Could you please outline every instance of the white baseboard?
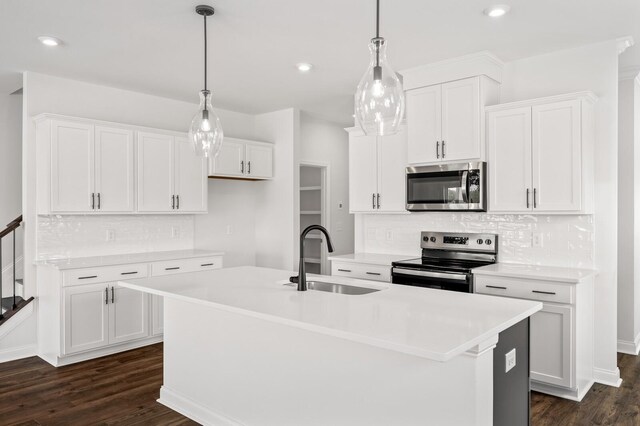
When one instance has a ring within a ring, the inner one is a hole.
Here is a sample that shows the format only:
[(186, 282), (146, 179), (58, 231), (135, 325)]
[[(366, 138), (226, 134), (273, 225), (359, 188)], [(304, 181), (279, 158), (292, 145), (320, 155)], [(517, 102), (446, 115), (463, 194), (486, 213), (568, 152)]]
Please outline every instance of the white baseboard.
[(242, 423), (215, 412), (169, 389), (163, 385), (160, 390), (160, 397), (157, 401), (162, 404), (194, 421), (204, 425), (227, 426), (242, 426)]
[(591, 388), (594, 383), (593, 379), (580, 387), (580, 391), (577, 389), (569, 389), (555, 386), (533, 380), (531, 380), (530, 385), (531, 390), (578, 402), (580, 402)]
[(620, 339), (617, 342), (617, 352), (633, 355), (638, 355), (640, 352), (640, 333), (635, 337), (635, 341), (628, 341)]
[(28, 345), (23, 347), (4, 349), (6, 350), (0, 350), (0, 363), (17, 360), (33, 356), (36, 356), (37, 350), (37, 345)]
[(606, 385), (616, 387), (620, 387), (622, 380), (620, 376), (620, 372), (619, 367), (612, 371), (593, 367), (594, 378), (595, 382)]

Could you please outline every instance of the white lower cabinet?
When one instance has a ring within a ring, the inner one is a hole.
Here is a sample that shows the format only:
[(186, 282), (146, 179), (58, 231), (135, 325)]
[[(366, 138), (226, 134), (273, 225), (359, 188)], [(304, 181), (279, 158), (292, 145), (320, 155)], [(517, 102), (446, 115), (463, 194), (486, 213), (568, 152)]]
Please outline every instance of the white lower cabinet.
[(93, 284), (80, 286), (64, 288), (64, 355), (103, 347), (109, 344), (109, 326), (108, 286), (104, 284)]
[(589, 278), (576, 283), (533, 279), (480, 275), (474, 272), (476, 293), (532, 300), (543, 302), (543, 309), (530, 317), (530, 369), (531, 389), (541, 392), (577, 401), (581, 400), (593, 383), (593, 279)]
[(147, 294), (133, 290), (121, 287), (115, 283), (110, 289), (109, 326), (109, 344), (121, 343), (133, 340), (144, 338), (149, 335), (149, 325), (148, 316), (149, 298)]

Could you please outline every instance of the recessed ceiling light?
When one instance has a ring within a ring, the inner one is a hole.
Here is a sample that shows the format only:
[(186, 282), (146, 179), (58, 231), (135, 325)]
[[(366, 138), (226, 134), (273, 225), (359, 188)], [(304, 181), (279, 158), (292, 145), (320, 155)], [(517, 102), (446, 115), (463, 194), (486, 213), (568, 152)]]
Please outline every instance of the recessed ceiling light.
[(507, 13), (508, 13), (510, 9), (510, 5), (501, 4), (499, 5), (494, 5), (484, 10), (484, 14), (485, 14), (490, 17), (495, 18), (503, 16)]
[(61, 43), (60, 39), (50, 36), (39, 36), (38, 39), (44, 45), (52, 47), (60, 45)]
[(296, 64), (296, 66), (299, 71), (303, 73), (309, 72), (312, 68), (313, 67), (312, 64), (308, 63), (300, 63)]

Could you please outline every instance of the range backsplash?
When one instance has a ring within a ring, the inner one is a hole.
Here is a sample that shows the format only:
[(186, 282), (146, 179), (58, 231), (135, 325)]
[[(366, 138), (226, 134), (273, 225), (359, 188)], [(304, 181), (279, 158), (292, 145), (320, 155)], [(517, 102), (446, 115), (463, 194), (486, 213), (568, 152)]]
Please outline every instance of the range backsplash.
[[(538, 215), (505, 215), (474, 213), (451, 213), (430, 212), (402, 215), (356, 215), (356, 233), (359, 229), (363, 234), (360, 240), (356, 234), (356, 252), (362, 252), (419, 255), (420, 249), (420, 231), (479, 232), (499, 234), (498, 261), (505, 262), (583, 268), (594, 268), (594, 230), (593, 217), (589, 215), (548, 216)], [(542, 236), (542, 247), (532, 247), (532, 232)]]
[[(67, 258), (156, 251), (191, 249), (194, 243), (194, 217), (190, 215), (66, 215), (62, 216), (39, 216), (37, 234), (37, 259)], [(110, 229), (115, 235), (114, 241), (107, 241), (107, 233)], [(177, 236), (173, 237), (173, 228), (178, 231)]]

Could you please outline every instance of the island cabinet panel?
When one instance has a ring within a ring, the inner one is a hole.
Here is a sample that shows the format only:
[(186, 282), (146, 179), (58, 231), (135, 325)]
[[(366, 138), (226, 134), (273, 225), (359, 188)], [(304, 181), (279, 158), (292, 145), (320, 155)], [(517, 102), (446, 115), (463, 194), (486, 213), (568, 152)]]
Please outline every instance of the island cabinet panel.
[(477, 76), (407, 91), (408, 159), (409, 164), (436, 164), (447, 162), (478, 160), (484, 160), (484, 106), (498, 103), (499, 83), (485, 76)]
[(397, 134), (379, 137), (373, 136), (367, 136), (358, 128), (345, 129), (349, 132), (349, 196), (351, 213), (395, 213), (406, 212), (405, 193), (405, 170), (407, 162), (407, 131), (405, 126), (401, 126)]
[(505, 213), (584, 214), (593, 213), (593, 192), (594, 188), (593, 169), (593, 140), (594, 130), (593, 111), (594, 95), (588, 92), (492, 106), (487, 108), (487, 143), (490, 184), (489, 197), (489, 211)]
[(256, 180), (272, 179), (274, 174), (273, 154), (274, 150), (273, 144), (255, 141), (225, 137), (221, 146), (219, 154), (216, 157), (209, 160), (209, 176), (213, 178), (234, 178)]
[(572, 389), (576, 384), (571, 366), (573, 343), (573, 308), (569, 306), (546, 304), (542, 310), (534, 315), (531, 320), (531, 379)]

